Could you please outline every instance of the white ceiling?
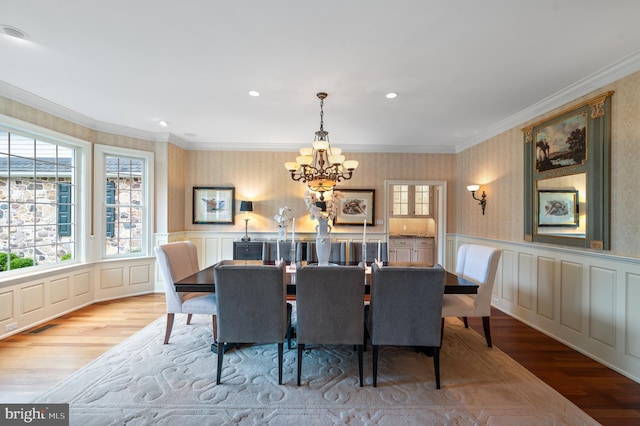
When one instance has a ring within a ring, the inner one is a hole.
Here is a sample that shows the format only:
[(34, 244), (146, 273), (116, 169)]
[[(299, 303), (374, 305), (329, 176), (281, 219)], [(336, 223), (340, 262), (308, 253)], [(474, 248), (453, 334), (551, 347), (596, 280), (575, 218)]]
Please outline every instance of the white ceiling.
[[(324, 104), (324, 124), (333, 145), (348, 151), (407, 152), (456, 152), (640, 69), (640, 1), (632, 0), (305, 0), (108, 0), (3, 0), (0, 4), (0, 24), (16, 27), (29, 35), (28, 43), (0, 34), (0, 94), (99, 130), (170, 141), (189, 149), (280, 150), (293, 151), (310, 144), (319, 125), (319, 90), (330, 93)], [(399, 97), (389, 100), (383, 95), (396, 91)], [(261, 97), (249, 97), (249, 90), (259, 90)], [(158, 126), (161, 119), (171, 123), (165, 128)]]

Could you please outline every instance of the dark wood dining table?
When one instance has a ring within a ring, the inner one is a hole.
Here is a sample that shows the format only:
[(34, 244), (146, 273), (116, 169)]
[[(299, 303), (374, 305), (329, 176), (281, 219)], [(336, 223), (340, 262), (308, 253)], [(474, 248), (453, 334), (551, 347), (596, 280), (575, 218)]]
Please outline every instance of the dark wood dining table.
[[(196, 273), (182, 279), (174, 283), (176, 291), (181, 292), (215, 292), (214, 264)], [(478, 285), (454, 274), (446, 270), (444, 294), (477, 294)], [(225, 264), (249, 265), (252, 264), (262, 264), (265, 262), (258, 260), (225, 260)], [(414, 263), (400, 262), (386, 262), (385, 266), (398, 266), (423, 267), (428, 265)], [(290, 296), (295, 296), (296, 290), (295, 284), (288, 284), (286, 293)], [(365, 283), (365, 293), (369, 295), (370, 286)]]

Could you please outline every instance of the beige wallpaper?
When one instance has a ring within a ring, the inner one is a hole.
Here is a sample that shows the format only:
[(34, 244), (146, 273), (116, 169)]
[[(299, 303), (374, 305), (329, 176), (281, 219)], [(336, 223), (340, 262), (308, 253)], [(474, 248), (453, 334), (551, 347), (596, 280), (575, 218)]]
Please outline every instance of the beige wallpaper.
[(168, 195), (168, 205), (166, 210), (168, 210), (168, 232), (178, 232), (184, 230), (184, 225), (186, 218), (186, 210), (184, 201), (187, 194), (190, 196), (191, 192), (187, 190), (187, 186), (185, 182), (186, 174), (186, 152), (172, 144), (169, 144), (168, 157), (167, 161), (169, 166), (167, 175)]
[[(284, 167), (284, 163), (293, 159), (297, 153), (269, 152), (192, 151), (187, 151), (186, 180), (187, 192), (185, 196), (186, 211), (184, 228), (188, 230), (244, 230), (243, 215), (237, 213), (235, 226), (225, 225), (192, 225), (192, 199), (191, 187), (196, 186), (234, 186), (236, 191), (236, 200), (252, 200), (254, 204), (254, 212), (249, 223), (249, 230), (274, 232), (277, 226), (273, 218), (279, 208), (286, 205), (290, 207), (296, 217), (296, 230), (302, 232), (312, 232), (316, 223), (309, 220), (303, 197), (306, 186), (292, 180), (289, 173)], [(359, 161), (359, 167), (355, 170), (353, 178), (340, 184), (340, 188), (365, 189), (375, 189), (375, 218), (384, 219), (384, 180), (442, 180), (453, 181), (455, 174), (455, 155), (355, 153), (346, 152), (347, 158)], [(455, 225), (455, 190), (449, 190), (449, 228)], [(335, 228), (334, 232), (346, 231), (352, 232), (357, 228), (340, 226)], [(377, 225), (370, 232), (384, 231), (383, 225)]]

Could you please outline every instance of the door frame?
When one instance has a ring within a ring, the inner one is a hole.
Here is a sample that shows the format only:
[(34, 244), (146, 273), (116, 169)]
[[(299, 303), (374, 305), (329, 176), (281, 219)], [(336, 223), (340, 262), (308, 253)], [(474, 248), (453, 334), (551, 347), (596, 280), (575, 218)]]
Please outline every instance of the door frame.
[(389, 241), (389, 223), (392, 199), (390, 195), (391, 193), (390, 186), (399, 184), (412, 185), (429, 185), (434, 188), (435, 192), (433, 199), (435, 203), (434, 215), (436, 218), (436, 234), (434, 240), (436, 257), (435, 264), (446, 265), (446, 233), (447, 203), (447, 182), (442, 180), (384, 180), (385, 190), (385, 232), (387, 241)]

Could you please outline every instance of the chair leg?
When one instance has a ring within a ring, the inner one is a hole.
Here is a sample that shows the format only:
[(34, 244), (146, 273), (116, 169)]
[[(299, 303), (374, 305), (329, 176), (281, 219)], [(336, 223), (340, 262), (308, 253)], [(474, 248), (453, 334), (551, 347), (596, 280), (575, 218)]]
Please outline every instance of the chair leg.
[(173, 325), (174, 319), (174, 314), (172, 313), (168, 313), (167, 316), (167, 320), (164, 344), (168, 344), (170, 337)]
[(192, 314), (188, 314), (187, 321), (186, 323), (188, 324), (186, 325), (190, 325), (191, 324)]
[(468, 328), (468, 318), (466, 317), (461, 318), (463, 319), (463, 321), (465, 328)]
[(488, 347), (492, 347), (491, 335), (490, 330), (490, 317), (485, 315), (482, 319), (484, 332)]
[(440, 349), (439, 347), (435, 347), (433, 348), (434, 352), (433, 356), (434, 360), (434, 370), (436, 382), (436, 389), (440, 389), (441, 385), (440, 384), (440, 364), (439, 359)]
[(368, 330), (368, 329), (365, 321), (364, 334), (363, 345), (363, 349), (366, 353), (367, 349), (367, 342), (370, 336)]
[(440, 347), (442, 347), (444, 331), (445, 320), (444, 316), (441, 320), (441, 334)]
[(291, 321), (292, 315), (292, 306), (289, 302), (288, 304), (287, 302), (288, 325), (287, 323), (287, 337), (288, 347), (289, 351), (292, 348), (291, 344), (292, 332), (292, 319)]
[(377, 376), (378, 356), (378, 345), (373, 345), (372, 343), (373, 363), (373, 386), (377, 388)]
[(297, 344), (298, 352), (297, 373), (297, 385), (300, 386), (301, 382), (301, 377), (302, 357), (302, 353), (304, 348), (304, 344), (299, 343)]
[(218, 357), (217, 362), (217, 367), (216, 384), (218, 385), (220, 384), (224, 352), (225, 342), (219, 342), (219, 348), (217, 356)]
[(282, 385), (283, 365), (283, 343), (278, 343), (278, 364), (279, 362), (278, 371), (278, 381), (279, 385)]
[(363, 387), (363, 345), (358, 345), (358, 353), (359, 373), (359, 381), (360, 387)]
[(217, 317), (216, 315), (212, 315), (212, 320), (213, 336), (214, 342), (217, 342)]

